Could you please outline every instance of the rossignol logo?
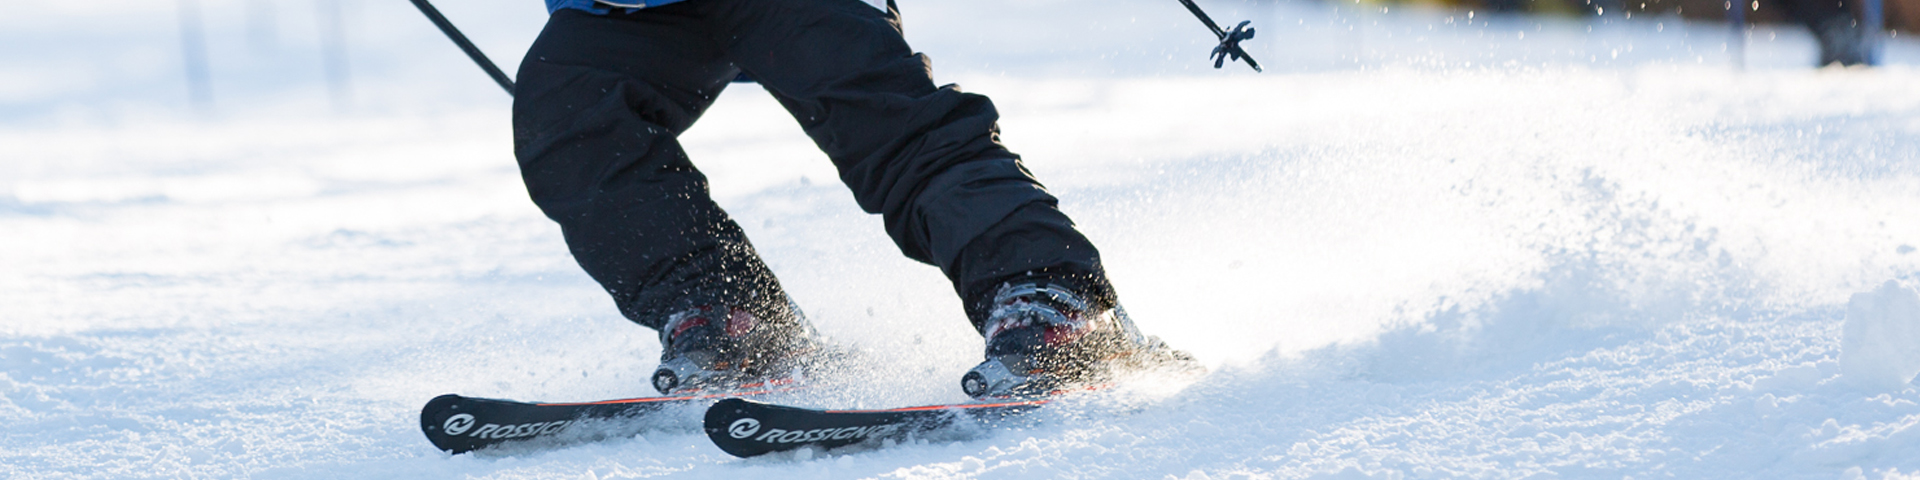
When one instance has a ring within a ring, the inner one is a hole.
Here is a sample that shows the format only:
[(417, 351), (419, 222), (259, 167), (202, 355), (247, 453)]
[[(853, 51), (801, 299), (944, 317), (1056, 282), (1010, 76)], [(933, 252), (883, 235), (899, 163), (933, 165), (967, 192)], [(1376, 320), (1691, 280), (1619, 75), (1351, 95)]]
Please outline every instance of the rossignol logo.
[(760, 427), (760, 422), (752, 418), (742, 418), (732, 423), (728, 430), (731, 437), (738, 439), (744, 439), (753, 435), (759, 431)]
[[(829, 428), (802, 430), (769, 429), (764, 433), (752, 439), (752, 441), (764, 443), (806, 443), (830, 440), (845, 440), (887, 436), (898, 432), (900, 424), (887, 424), (874, 426)], [(729, 428), (729, 434), (740, 439), (753, 435), (753, 431), (748, 431), (742, 436), (742, 421), (737, 421)], [(755, 431), (759, 430), (759, 423), (755, 420), (751, 427)]]
[(446, 420), (443, 425), (443, 431), (450, 436), (458, 436), (468, 431), (475, 423), (474, 415), (462, 413), (451, 417)]
[(485, 424), (476, 429), (473, 428), (477, 421), (471, 414), (460, 414), (449, 418), (443, 425), (443, 429), (447, 435), (458, 437), (472, 429), (468, 437), (487, 439), (508, 439), (546, 435), (556, 433), (574, 421), (569, 420), (546, 422), (536, 422), (511, 425)]

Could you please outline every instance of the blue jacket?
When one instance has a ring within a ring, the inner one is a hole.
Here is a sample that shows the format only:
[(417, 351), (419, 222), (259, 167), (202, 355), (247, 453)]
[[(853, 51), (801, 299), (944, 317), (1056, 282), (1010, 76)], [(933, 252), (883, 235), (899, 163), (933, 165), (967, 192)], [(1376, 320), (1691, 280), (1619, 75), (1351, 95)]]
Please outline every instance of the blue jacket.
[(676, 3), (685, 0), (605, 0), (604, 2), (596, 0), (545, 0), (550, 13), (563, 9), (570, 8), (585, 11), (599, 15), (603, 15), (610, 12), (614, 6), (627, 7), (629, 11), (644, 8)]

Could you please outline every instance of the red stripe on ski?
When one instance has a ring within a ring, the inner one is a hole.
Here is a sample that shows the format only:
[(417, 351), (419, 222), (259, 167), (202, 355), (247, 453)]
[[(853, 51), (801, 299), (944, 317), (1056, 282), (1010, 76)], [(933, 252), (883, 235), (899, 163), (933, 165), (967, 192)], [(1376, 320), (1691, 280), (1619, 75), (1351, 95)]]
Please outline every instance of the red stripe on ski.
[(828, 413), (870, 413), (903, 412), (946, 410), (962, 410), (969, 409), (1041, 405), (1051, 402), (1051, 399), (1034, 400), (996, 403), (956, 404), (923, 406), (876, 410), (827, 410)]
[(994, 399), (1009, 401), (994, 403), (978, 403), (935, 405), (922, 406), (875, 410), (826, 410), (827, 413), (872, 413), (930, 411), (956, 409), (955, 410), (1002, 407), (1033, 406), (1043, 405), (1052, 401), (1057, 397), (1077, 393), (1099, 391), (1112, 387), (1112, 384), (1097, 384), (1070, 389), (1056, 390), (1048, 393), (1042, 398), (1027, 400), (1008, 400), (1013, 397), (994, 397)]
[(775, 388), (766, 388), (758, 390), (736, 391), (731, 391), (709, 394), (673, 396), (645, 397), (575, 403), (535, 403), (544, 406), (576, 406), (622, 404), (664, 402), (691, 401), (717, 399), (744, 396), (755, 396), (792, 391), (802, 388), (790, 379), (783, 381), (773, 381), (749, 385), (743, 388), (757, 388), (771, 385)]

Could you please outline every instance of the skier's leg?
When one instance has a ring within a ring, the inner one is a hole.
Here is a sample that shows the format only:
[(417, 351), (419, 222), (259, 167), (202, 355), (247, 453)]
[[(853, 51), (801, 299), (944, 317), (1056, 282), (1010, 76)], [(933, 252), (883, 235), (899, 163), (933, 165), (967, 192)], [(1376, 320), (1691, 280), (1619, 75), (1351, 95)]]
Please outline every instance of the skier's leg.
[(528, 53), (519, 71), (514, 108), (514, 139), (524, 179), (534, 202), (561, 227), (569, 248), (581, 266), (610, 293), (627, 319), (652, 328), (663, 329), (670, 316), (703, 306), (741, 307), (763, 320), (791, 315), (780, 287), (738, 227), (709, 197), (706, 181), (674, 140), (706, 109), (737, 72), (704, 33), (690, 2), (625, 14), (595, 16), (568, 9), (555, 13)]
[(968, 306), (968, 317), (980, 328), (996, 288), (1007, 280), (1030, 276), (1065, 285), (1085, 296), (1111, 306), (1113, 294), (1100, 267), (1098, 252), (1058, 209), (1056, 201), (997, 139), (997, 112), (987, 97), (932, 83), (928, 58), (913, 52), (903, 40), (896, 17), (857, 0), (704, 0), (727, 5), (722, 29), (728, 57), (776, 96), (834, 163), (864, 210), (882, 214), (887, 231), (906, 256), (941, 267)]
[(1057, 202), (997, 139), (997, 114), (988, 98), (933, 84), (926, 57), (912, 53), (902, 38), (897, 14), (883, 13), (857, 0), (705, 0), (727, 6), (719, 24), (728, 57), (775, 95), (830, 157), (864, 209), (883, 214), (888, 232), (907, 256), (942, 267), (966, 303), (969, 318), (986, 339), (986, 360), (963, 378), (964, 391), (976, 397), (1043, 393), (1101, 381), (1114, 372), (1164, 368), (1197, 369), (1192, 358), (1138, 332), (1116, 301), (1102, 269), (1097, 251), (1057, 207)]

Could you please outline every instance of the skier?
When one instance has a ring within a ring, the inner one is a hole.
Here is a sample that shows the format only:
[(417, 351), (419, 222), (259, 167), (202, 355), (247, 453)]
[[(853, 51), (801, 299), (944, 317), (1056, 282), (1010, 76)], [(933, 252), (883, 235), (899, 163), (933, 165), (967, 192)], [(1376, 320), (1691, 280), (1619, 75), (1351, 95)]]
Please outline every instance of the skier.
[(625, 318), (658, 331), (663, 353), (652, 383), (663, 393), (737, 389), (784, 378), (818, 360), (827, 350), (735, 223), (709, 198), (706, 180), (675, 141), (737, 76), (750, 77), (776, 98), (829, 157), (864, 211), (882, 214), (886, 231), (907, 257), (940, 267), (963, 300), (967, 317), (986, 340), (986, 359), (963, 378), (965, 392), (978, 398), (1040, 393), (1095, 382), (1115, 372), (1172, 366), (1197, 368), (1189, 356), (1137, 331), (1117, 301), (1095, 249), (1014, 154), (998, 142), (997, 112), (987, 97), (932, 83), (929, 60), (904, 43), (897, 7), (889, 0), (886, 10), (855, 0), (546, 0), (551, 17), (521, 64), (512, 112), (516, 153), (531, 198), (561, 229), (575, 260), (610, 293)]

